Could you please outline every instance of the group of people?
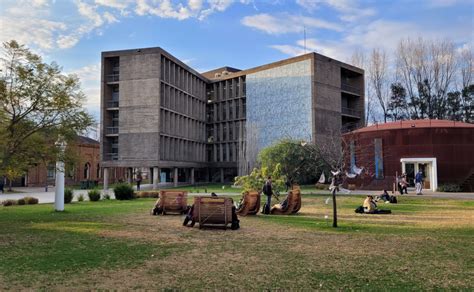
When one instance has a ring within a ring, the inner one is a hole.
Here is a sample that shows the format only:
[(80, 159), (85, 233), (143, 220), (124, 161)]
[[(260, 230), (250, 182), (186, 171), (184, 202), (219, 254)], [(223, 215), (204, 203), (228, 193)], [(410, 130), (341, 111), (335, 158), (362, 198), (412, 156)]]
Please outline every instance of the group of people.
[[(401, 195), (405, 194), (409, 194), (407, 189), (409, 184), (407, 179), (407, 175), (408, 174), (404, 173), (400, 176), (396, 176), (396, 182), (398, 190)], [(417, 195), (422, 195), (423, 184), (424, 182), (424, 176), (422, 170), (420, 169), (416, 174), (414, 179), (415, 183), (415, 191)]]

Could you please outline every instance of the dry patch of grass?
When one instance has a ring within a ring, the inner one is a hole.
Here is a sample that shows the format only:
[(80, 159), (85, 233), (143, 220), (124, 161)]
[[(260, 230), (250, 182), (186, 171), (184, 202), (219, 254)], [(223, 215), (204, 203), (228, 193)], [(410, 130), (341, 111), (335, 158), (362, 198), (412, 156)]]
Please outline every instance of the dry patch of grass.
[(257, 216), (240, 218), (242, 229), (235, 231), (228, 230), (188, 228), (182, 226), (183, 216), (149, 216), (144, 207), (122, 216), (105, 217), (102, 222), (87, 224), (82, 222), (68, 223), (61, 222), (36, 224), (37, 230), (67, 232), (92, 233), (99, 237), (142, 243), (152, 248), (143, 249), (141, 262), (130, 266), (124, 265), (110, 268), (103, 265), (93, 269), (79, 270), (71, 278), (54, 273), (45, 274), (37, 277), (37, 281), (27, 286), (19, 281), (0, 288), (66, 289), (182, 289), (186, 290), (217, 289), (261, 290), (268, 289), (306, 289), (310, 290), (359, 289), (381, 290), (392, 289), (408, 290), (423, 289), (472, 289), (474, 258), (472, 254), (474, 234), (471, 218), (473, 209), (450, 201), (450, 210), (435, 200), (437, 208), (433, 209), (431, 205), (420, 204), (420, 211), (416, 209), (418, 201), (408, 202), (414, 204), (384, 205), (393, 209), (395, 214), (374, 216), (354, 214), (353, 209), (362, 198), (339, 197), (341, 229), (335, 230), (325, 224), (324, 215), (331, 217), (330, 206), (325, 204), (325, 197), (304, 197), (300, 216)]

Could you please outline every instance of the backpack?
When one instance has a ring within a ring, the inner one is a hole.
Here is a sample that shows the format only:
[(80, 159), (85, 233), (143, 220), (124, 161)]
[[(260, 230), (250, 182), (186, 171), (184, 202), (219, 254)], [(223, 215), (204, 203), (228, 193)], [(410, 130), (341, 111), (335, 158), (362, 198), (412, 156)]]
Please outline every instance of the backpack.
[(394, 204), (398, 203), (397, 198), (394, 196), (390, 196), (390, 198), (389, 202)]
[(364, 213), (364, 209), (363, 206), (360, 206), (355, 209), (355, 213)]

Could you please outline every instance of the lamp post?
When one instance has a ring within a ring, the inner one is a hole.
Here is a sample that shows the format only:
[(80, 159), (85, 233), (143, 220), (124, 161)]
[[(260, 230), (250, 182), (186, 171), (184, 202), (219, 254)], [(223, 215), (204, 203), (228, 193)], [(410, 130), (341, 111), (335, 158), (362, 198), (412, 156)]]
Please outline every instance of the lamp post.
[(64, 163), (64, 155), (67, 144), (62, 137), (59, 137), (55, 145), (58, 148), (59, 152), (57, 159), (56, 166), (55, 192), (55, 211), (64, 211), (64, 186), (65, 182), (64, 175), (65, 170)]

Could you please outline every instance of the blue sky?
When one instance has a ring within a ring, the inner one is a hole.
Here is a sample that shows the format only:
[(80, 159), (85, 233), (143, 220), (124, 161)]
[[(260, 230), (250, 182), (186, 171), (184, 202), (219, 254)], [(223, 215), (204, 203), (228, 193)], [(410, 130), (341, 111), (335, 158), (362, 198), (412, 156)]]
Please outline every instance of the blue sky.
[(203, 71), (226, 65), (243, 69), (260, 65), (303, 53), (303, 30), (306, 30), (306, 51), (315, 51), (343, 61), (348, 61), (355, 50), (368, 51), (375, 47), (381, 47), (392, 52), (400, 38), (421, 36), (430, 39), (450, 39), (459, 47), (473, 44), (474, 19), (474, 2), (467, 0), (402, 0), (398, 1), (380, 0), (294, 0), (187, 0), (183, 1), (153, 0), (0, 0), (0, 42), (15, 39), (27, 45), (44, 57), (46, 61), (55, 61), (62, 66), (65, 72), (77, 74), (81, 78), (83, 89), (88, 98), (86, 106), (97, 118), (99, 109), (100, 51), (160, 46), (198, 71)]

